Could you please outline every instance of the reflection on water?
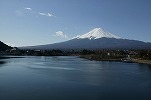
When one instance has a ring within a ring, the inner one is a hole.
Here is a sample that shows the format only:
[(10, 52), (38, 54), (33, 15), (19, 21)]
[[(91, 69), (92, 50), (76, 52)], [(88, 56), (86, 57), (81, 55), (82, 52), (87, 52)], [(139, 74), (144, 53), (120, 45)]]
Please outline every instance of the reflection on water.
[(5, 61), (4, 61), (0, 61), (0, 67), (4, 66), (2, 65), (6, 63)]
[(0, 61), (0, 64), (5, 64), (5, 61)]
[[(15, 59), (15, 58), (10, 59), (6, 59), (0, 62), (0, 66), (5, 66), (0, 69), (0, 100), (58, 100), (143, 100), (148, 99), (146, 100), (151, 100), (151, 95), (150, 97), (151, 89), (151, 71), (148, 65), (132, 63), (112, 62), (90, 61), (76, 57), (65, 57), (28, 57)], [(6, 62), (10, 62), (7, 65)]]
[(151, 65), (147, 64), (137, 64), (139, 65), (139, 69), (142, 71), (151, 71)]
[(148, 65), (148, 69), (151, 70), (151, 65)]
[(149, 65), (147, 64), (146, 66), (148, 70), (151, 70), (151, 65)]

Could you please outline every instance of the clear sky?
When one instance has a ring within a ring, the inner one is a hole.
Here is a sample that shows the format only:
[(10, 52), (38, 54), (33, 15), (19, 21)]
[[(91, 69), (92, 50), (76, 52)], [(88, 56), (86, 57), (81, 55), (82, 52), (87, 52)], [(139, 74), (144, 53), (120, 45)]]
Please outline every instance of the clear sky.
[(68, 40), (74, 37), (85, 33), (93, 29), (98, 27), (102, 28), (111, 33), (121, 37), (130, 39), (139, 40), (147, 42), (151, 42), (151, 0), (0, 0), (0, 41), (15, 46), (27, 46), (32, 45), (49, 44)]

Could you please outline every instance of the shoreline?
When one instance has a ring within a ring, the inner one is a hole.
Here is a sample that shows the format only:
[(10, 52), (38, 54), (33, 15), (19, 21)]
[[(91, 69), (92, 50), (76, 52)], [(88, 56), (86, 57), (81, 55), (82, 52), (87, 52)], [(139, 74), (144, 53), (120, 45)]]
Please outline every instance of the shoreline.
[(22, 57), (18, 57), (12, 56), (14, 57), (9, 56), (11, 57), (7, 56), (0, 56), (0, 59), (5, 59), (18, 58), (24, 58)]
[(133, 59), (131, 60), (135, 63), (144, 64), (151, 65), (151, 60), (147, 60), (137, 59)]
[(121, 60), (124, 58), (120, 58), (114, 59), (110, 58), (106, 59), (108, 58), (105, 59), (101, 58), (96, 58), (90, 55), (81, 55), (78, 57), (90, 60), (99, 61), (104, 61), (117, 62), (129, 63), (133, 63), (144, 64), (151, 65), (151, 60), (135, 59), (130, 59), (128, 62), (126, 61)]
[[(81, 58), (82, 58), (95, 61), (103, 61), (116, 62), (130, 63), (135, 63), (144, 64), (151, 65), (151, 60), (137, 59), (132, 59), (134, 58), (130, 59), (130, 62), (125, 61), (121, 60), (124, 58), (115, 58), (117, 59), (113, 58), (99, 58), (95, 56), (89, 55), (75, 55), (77, 56)], [(16, 56), (17, 57), (13, 56), (8, 57), (10, 56), (0, 56), (0, 59), (5, 59), (18, 58), (23, 58), (23, 55), (22, 57)], [(74, 54), (73, 56), (75, 56)]]

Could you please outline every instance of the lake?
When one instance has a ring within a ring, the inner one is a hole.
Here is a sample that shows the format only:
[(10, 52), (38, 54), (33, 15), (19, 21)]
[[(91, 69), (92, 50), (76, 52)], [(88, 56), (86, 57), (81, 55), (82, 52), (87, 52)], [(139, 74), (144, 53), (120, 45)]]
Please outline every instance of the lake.
[(70, 56), (48, 57), (32, 57), (28, 56), (23, 58), (1, 59), (0, 62), (0, 100), (151, 100), (151, 67), (148, 65), (133, 63), (112, 62), (102, 61), (91, 61), (77, 57)]

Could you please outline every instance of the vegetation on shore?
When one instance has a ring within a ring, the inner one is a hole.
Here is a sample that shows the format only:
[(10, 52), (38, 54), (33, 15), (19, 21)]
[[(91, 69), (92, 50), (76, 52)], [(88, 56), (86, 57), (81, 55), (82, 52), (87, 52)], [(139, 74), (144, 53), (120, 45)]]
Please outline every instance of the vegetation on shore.
[(79, 57), (91, 60), (102, 61), (119, 61), (132, 62), (148, 64), (151, 64), (151, 50), (85, 50), (87, 49), (81, 50), (58, 50), (60, 49), (56, 50), (21, 50), (17, 48), (13, 48), (13, 49), (6, 50), (5, 52), (1, 52), (1, 55), (9, 55), (26, 56), (79, 56)]
[(86, 53), (84, 55), (80, 55), (81, 58), (89, 59), (89, 60), (104, 61), (115, 61), (130, 62), (139, 63), (143, 64), (147, 64), (151, 65), (151, 50), (101, 50), (97, 51), (94, 51), (96, 52), (92, 54)]
[(13, 48), (9, 46), (0, 41), (0, 52), (3, 51), (5, 51), (9, 49), (11, 49)]

